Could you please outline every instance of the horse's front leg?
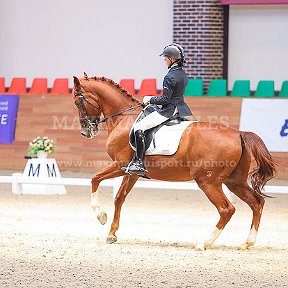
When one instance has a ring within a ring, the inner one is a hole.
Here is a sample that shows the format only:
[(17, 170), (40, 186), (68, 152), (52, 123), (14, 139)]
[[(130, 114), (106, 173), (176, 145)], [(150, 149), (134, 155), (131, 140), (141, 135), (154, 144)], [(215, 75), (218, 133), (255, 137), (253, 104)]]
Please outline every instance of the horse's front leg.
[(110, 164), (110, 165), (100, 172), (95, 174), (92, 178), (92, 187), (91, 202), (91, 206), (94, 211), (97, 215), (97, 218), (102, 225), (104, 225), (107, 221), (107, 214), (103, 211), (101, 211), (100, 206), (98, 202), (98, 188), (101, 181), (107, 179), (114, 178), (119, 176), (123, 176), (125, 174), (121, 169), (122, 166), (120, 162), (114, 162)]
[(117, 193), (114, 203), (115, 207), (114, 213), (114, 217), (112, 222), (109, 234), (106, 242), (110, 244), (115, 242), (117, 241), (117, 237), (115, 234), (119, 227), (120, 216), (122, 204), (124, 203), (125, 199), (128, 194), (132, 189), (137, 180), (138, 180), (139, 176), (135, 175), (128, 175), (124, 177), (118, 192)]

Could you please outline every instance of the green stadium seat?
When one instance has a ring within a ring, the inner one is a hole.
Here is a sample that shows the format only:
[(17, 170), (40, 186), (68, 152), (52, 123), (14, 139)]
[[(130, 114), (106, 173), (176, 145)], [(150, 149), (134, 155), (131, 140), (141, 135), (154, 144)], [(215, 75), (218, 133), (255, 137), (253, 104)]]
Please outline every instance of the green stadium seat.
[(225, 79), (213, 79), (215, 80), (211, 80), (210, 83), (209, 88), (208, 86), (207, 96), (227, 96), (227, 80)]
[(188, 83), (185, 90), (184, 95), (185, 96), (203, 96), (203, 79), (188, 79)]
[(288, 80), (284, 80), (286, 81), (283, 81), (281, 88), (278, 95), (280, 97), (288, 97)]
[(256, 90), (254, 94), (255, 97), (273, 97), (275, 95), (274, 88), (274, 81), (272, 80), (260, 80), (258, 83)]
[(231, 90), (230, 96), (237, 97), (245, 97), (250, 96), (250, 80), (236, 80), (233, 85), (232, 92)]

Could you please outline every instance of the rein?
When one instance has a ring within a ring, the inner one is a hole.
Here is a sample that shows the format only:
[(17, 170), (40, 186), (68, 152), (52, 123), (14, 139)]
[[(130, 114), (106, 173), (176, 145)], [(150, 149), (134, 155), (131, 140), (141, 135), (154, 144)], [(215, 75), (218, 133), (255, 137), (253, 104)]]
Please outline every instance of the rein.
[(98, 124), (101, 123), (105, 122), (111, 118), (113, 118), (113, 117), (121, 115), (126, 112), (131, 110), (135, 110), (137, 108), (141, 106), (143, 106), (143, 104), (141, 103), (137, 104), (139, 105), (132, 106), (123, 110), (120, 111), (116, 113), (106, 117), (98, 121)]

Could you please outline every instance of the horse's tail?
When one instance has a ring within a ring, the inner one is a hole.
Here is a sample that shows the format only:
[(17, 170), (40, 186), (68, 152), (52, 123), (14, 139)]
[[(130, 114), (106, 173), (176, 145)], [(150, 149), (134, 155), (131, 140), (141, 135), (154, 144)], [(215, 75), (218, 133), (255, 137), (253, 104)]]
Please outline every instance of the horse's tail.
[(250, 176), (252, 188), (258, 195), (266, 197), (271, 197), (261, 192), (267, 181), (268, 181), (274, 177), (276, 173), (276, 163), (273, 159), (266, 146), (262, 139), (259, 136), (252, 132), (242, 132), (241, 130), (240, 134), (241, 138), (245, 145), (245, 146), (250, 152), (253, 156), (255, 160), (257, 165), (256, 169), (252, 171)]

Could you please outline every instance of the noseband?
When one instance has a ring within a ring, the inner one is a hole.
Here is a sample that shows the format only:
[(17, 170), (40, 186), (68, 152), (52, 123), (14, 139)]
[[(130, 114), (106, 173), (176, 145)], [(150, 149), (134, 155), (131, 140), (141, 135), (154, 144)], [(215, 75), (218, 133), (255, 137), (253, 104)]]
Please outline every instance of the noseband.
[(88, 116), (88, 113), (86, 108), (84, 104), (84, 100), (85, 101), (95, 109), (99, 111), (101, 110), (97, 107), (86, 98), (83, 94), (80, 88), (74, 95), (79, 97), (79, 103), (75, 103), (76, 107), (82, 111), (82, 117), (79, 117), (80, 124), (82, 128), (86, 128), (92, 131), (93, 130), (98, 130), (98, 126), (100, 122), (100, 118), (96, 116)]
[(99, 117), (95, 116), (89, 116), (86, 108), (84, 104), (84, 101), (100, 112), (99, 114), (101, 114), (101, 110), (97, 107), (83, 95), (83, 94), (80, 87), (73, 96), (79, 96), (79, 103), (75, 103), (75, 104), (77, 108), (82, 110), (82, 115), (84, 116), (79, 118), (81, 127), (86, 128), (90, 130), (97, 130), (98, 132), (98, 125), (105, 122), (110, 119), (114, 117), (122, 114), (128, 111), (133, 110), (143, 105), (144, 104), (140, 103), (134, 106), (132, 106), (121, 111), (101, 119)]

